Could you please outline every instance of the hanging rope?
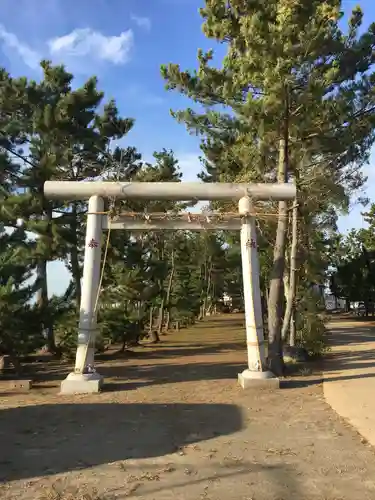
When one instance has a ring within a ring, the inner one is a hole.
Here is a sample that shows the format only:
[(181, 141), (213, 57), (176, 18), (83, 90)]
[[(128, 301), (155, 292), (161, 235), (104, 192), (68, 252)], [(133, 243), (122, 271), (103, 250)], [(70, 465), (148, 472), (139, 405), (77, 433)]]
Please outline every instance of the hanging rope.
[[(187, 212), (185, 214), (184, 212), (177, 214), (161, 212), (148, 213), (138, 212), (122, 212), (115, 215), (118, 217), (142, 217), (150, 220), (154, 217), (158, 219), (172, 219), (176, 217), (185, 217), (189, 219), (194, 220), (200, 217), (211, 218), (211, 219), (227, 217), (234, 218), (243, 218), (238, 212), (207, 212), (207, 214)], [(247, 215), (258, 219), (281, 218), (289, 218), (289, 214), (279, 214), (276, 212), (251, 212)], [(90, 212), (86, 215), (110, 215), (112, 211), (105, 211), (103, 212)], [(299, 220), (303, 220), (303, 217), (298, 217)], [(291, 211), (293, 207), (287, 211)]]

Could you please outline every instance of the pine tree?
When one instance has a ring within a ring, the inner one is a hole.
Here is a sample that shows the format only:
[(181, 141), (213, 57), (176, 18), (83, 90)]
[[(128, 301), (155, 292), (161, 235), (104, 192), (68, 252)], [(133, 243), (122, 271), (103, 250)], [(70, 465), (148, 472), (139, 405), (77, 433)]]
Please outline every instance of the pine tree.
[(14, 365), (19, 369), (19, 358), (40, 346), (42, 342), (42, 333), (40, 327), (40, 318), (36, 309), (30, 304), (30, 300), (35, 292), (35, 287), (29, 281), (32, 275), (33, 264), (29, 252), (29, 244), (25, 230), (17, 216), (18, 208), (17, 196), (15, 190), (19, 173), (19, 166), (11, 161), (7, 153), (0, 153), (0, 172), (1, 182), (0, 205), (0, 355), (9, 355)]
[[(174, 113), (174, 117), (204, 137), (203, 150), (208, 156), (210, 178), (214, 180), (275, 180), (285, 182), (298, 176), (298, 187), (306, 190), (311, 187), (304, 181), (306, 151), (312, 164), (321, 168), (323, 176), (331, 186), (338, 183), (346, 189), (357, 187), (363, 180), (353, 164), (359, 165), (367, 159), (369, 148), (373, 142), (374, 100), (373, 87), (375, 76), (369, 71), (374, 60), (375, 24), (359, 36), (363, 13), (357, 7), (353, 12), (347, 35), (342, 33), (339, 26), (342, 16), (339, 0), (296, 2), (285, 0), (272, 0), (268, 2), (237, 0), (207, 0), (201, 11), (204, 22), (203, 29), (206, 36), (229, 47), (220, 69), (210, 64), (213, 59), (213, 51), (198, 53), (198, 71), (182, 71), (175, 63), (161, 68), (169, 89), (176, 89), (205, 106), (203, 114), (190, 110)], [(287, 228), (287, 203), (280, 202), (278, 208), (279, 215), (274, 248), (274, 265), (271, 273), (268, 306), (269, 318), (269, 366), (277, 375), (283, 372), (281, 341), (283, 290)], [(217, 111), (219, 105), (231, 111), (226, 113)]]
[(2, 145), (22, 166), (17, 186), (24, 191), (19, 201), (19, 211), (26, 221), (27, 229), (36, 236), (36, 244), (33, 248), (38, 286), (37, 300), (45, 328), (48, 332), (48, 346), (53, 353), (58, 351), (55, 341), (52, 316), (53, 312), (49, 306), (47, 284), (47, 263), (59, 258), (65, 261), (73, 279), (76, 304), (80, 305), (83, 247), (87, 204), (80, 202), (67, 203), (53, 202), (45, 198), (43, 192), (44, 182), (51, 179), (77, 181), (107, 176), (115, 170), (122, 175), (127, 174), (125, 180), (129, 180), (129, 175), (134, 172), (134, 165), (139, 169), (140, 155), (132, 148), (124, 149), (111, 147), (111, 142), (122, 138), (133, 126), (134, 120), (120, 117), (114, 100), (105, 104), (102, 114), (98, 112), (105, 95), (97, 89), (97, 78), (91, 78), (78, 89), (73, 89), (73, 75), (67, 72), (63, 66), (53, 66), (47, 61), (42, 61), (43, 77), (39, 83), (22, 78), (15, 80), (3, 71), (1, 75), (0, 98), (3, 110), (2, 121)]

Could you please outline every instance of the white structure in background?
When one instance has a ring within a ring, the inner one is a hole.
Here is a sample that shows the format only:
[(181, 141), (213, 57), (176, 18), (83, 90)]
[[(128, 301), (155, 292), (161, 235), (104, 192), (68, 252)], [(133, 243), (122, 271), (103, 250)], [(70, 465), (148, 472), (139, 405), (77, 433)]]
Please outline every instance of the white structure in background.
[[(97, 182), (49, 181), (44, 186), (45, 196), (50, 199), (75, 200), (89, 199), (87, 222), (82, 291), (75, 370), (62, 382), (61, 389), (62, 394), (99, 392), (104, 379), (93, 369), (94, 363), (95, 338), (97, 331), (97, 310), (101, 269), (101, 238), (103, 230), (109, 229), (114, 230), (188, 230), (192, 231), (213, 230), (240, 230), (244, 290), (248, 368), (239, 375), (239, 382), (243, 388), (259, 385), (269, 385), (278, 386), (279, 382), (266, 368), (266, 360), (259, 279), (259, 265), (256, 230), (252, 204), (252, 200), (286, 200), (295, 199), (297, 189), (291, 184), (240, 184), (185, 182), (179, 183)], [(238, 214), (122, 214), (112, 219), (104, 213), (104, 198), (119, 199), (195, 201), (230, 200), (238, 200)]]
[(233, 301), (232, 297), (225, 292), (224, 291), (223, 298), (223, 302), (224, 306), (226, 306), (231, 307), (233, 302)]
[(328, 312), (329, 311), (337, 310), (341, 311), (345, 311), (347, 306), (346, 301), (345, 299), (340, 299), (336, 297), (332, 294), (325, 294), (324, 296), (325, 306)]

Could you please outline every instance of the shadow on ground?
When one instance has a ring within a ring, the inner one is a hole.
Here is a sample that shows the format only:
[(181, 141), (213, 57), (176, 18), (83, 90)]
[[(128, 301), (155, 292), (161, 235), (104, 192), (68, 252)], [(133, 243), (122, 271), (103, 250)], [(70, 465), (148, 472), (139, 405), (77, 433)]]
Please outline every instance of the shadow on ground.
[(143, 459), (168, 455), (178, 453), (181, 448), (189, 444), (208, 440), (218, 436), (229, 435), (241, 430), (243, 426), (241, 410), (237, 406), (228, 404), (59, 404), (33, 406), (5, 409), (0, 412), (0, 439), (2, 452), (0, 458), (0, 481), (8, 481), (60, 473), (130, 459)]
[[(361, 327), (353, 327), (339, 328), (332, 325), (328, 337), (328, 342), (332, 349), (325, 357), (324, 363), (328, 373), (337, 371), (344, 372), (337, 379), (365, 378), (375, 376), (375, 373), (364, 373), (352, 374), (345, 376), (345, 370), (359, 370), (375, 368), (375, 357), (374, 353), (375, 345), (375, 331), (373, 328)], [(324, 381), (329, 381), (331, 377), (328, 374)]]
[[(126, 362), (122, 360), (109, 364), (103, 363), (96, 368), (105, 379), (105, 391), (122, 391), (135, 390), (142, 387), (159, 385), (172, 384), (182, 382), (196, 382), (206, 380), (219, 380), (232, 379), (235, 383), (239, 373), (243, 371), (246, 367), (246, 363), (210, 362), (182, 362), (178, 364), (166, 363), (159, 362), (155, 364), (152, 359), (146, 359), (142, 364), (130, 361)], [(50, 369), (44, 373), (34, 373), (35, 389), (58, 387), (61, 382), (73, 368), (70, 365), (63, 368), (52, 370)]]
[(110, 379), (110, 382), (106, 383), (106, 390), (129, 390), (147, 386), (171, 384), (185, 382), (196, 382), (206, 380), (220, 380), (229, 379), (236, 380), (239, 372), (241, 372), (245, 369), (245, 365), (241, 363), (222, 363), (218, 362), (214, 363), (159, 364), (153, 365), (151, 361), (149, 364), (139, 365), (129, 365), (101, 366), (100, 371), (107, 380)]
[(349, 345), (356, 345), (365, 343), (370, 342), (375, 342), (375, 329), (368, 327), (360, 327), (352, 325), (342, 328), (335, 327), (333, 323), (327, 336), (329, 342), (332, 346)]
[[(330, 382), (369, 378), (374, 378), (375, 374), (373, 371), (365, 372), (359, 370), (375, 368), (375, 329), (367, 327), (352, 325), (347, 325), (339, 327), (332, 323), (327, 336), (328, 344), (332, 349), (332, 351), (327, 352), (323, 358), (312, 364), (313, 374), (307, 377), (286, 379), (281, 382), (281, 387), (286, 389), (297, 388), (301, 388), (320, 384), (323, 382)], [(344, 373), (350, 370), (358, 370), (358, 373)], [(362, 346), (360, 350), (355, 349), (359, 346)], [(369, 348), (365, 347), (365, 343), (369, 345)], [(336, 376), (335, 372), (340, 372)], [(324, 378), (322, 372), (325, 372)]]
[(103, 361), (120, 359), (125, 360), (130, 360), (134, 358), (142, 359), (143, 358), (151, 359), (166, 358), (174, 358), (177, 356), (193, 357), (201, 355), (212, 355), (240, 350), (245, 352), (246, 348), (245, 341), (241, 342), (224, 343), (218, 340), (217, 344), (204, 342), (200, 343), (192, 342), (186, 342), (170, 343), (165, 337), (161, 342), (156, 344), (146, 343), (136, 347), (136, 350), (128, 350), (124, 352), (117, 351), (109, 354), (105, 353), (97, 355), (95, 359)]

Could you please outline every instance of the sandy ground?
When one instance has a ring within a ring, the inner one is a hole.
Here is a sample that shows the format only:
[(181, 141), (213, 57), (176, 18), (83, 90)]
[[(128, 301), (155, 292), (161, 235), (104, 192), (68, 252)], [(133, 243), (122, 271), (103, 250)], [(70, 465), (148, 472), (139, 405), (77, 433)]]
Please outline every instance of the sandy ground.
[(69, 371), (65, 365), (46, 367), (46, 381), (38, 388), (23, 394), (1, 392), (0, 397), (0, 496), (1, 500), (18, 499), (52, 500), (79, 499), (209, 500), (371, 500), (375, 499), (375, 458), (373, 450), (345, 421), (341, 420), (324, 400), (321, 378), (317, 376), (298, 376), (284, 382), (281, 391), (243, 391), (237, 384), (237, 373), (243, 370), (246, 357), (242, 316), (222, 316), (208, 320), (198, 327), (165, 337), (161, 346), (139, 349), (133, 357), (108, 361), (97, 367), (108, 379), (107, 391), (97, 395), (69, 397), (57, 396), (59, 380)]
[(375, 322), (352, 321), (348, 320), (344, 321), (340, 320), (330, 323), (330, 343), (332, 351), (325, 359), (324, 382), (324, 394), (327, 401), (337, 413), (348, 420), (361, 434), (367, 440), (375, 447)]

